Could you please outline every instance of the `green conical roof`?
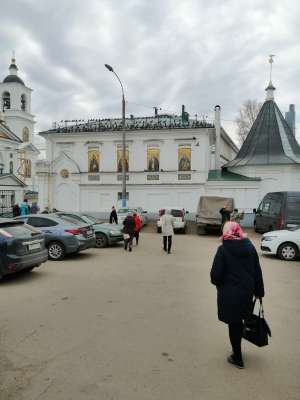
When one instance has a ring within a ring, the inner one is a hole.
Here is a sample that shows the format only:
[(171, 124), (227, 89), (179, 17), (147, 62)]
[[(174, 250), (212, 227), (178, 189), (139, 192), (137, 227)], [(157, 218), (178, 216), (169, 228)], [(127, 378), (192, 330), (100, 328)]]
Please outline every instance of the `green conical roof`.
[(264, 103), (246, 139), (238, 153), (235, 159), (226, 164), (225, 167), (229, 167), (249, 165), (288, 164), (300, 164), (300, 147), (295, 137), (274, 100), (267, 100)]

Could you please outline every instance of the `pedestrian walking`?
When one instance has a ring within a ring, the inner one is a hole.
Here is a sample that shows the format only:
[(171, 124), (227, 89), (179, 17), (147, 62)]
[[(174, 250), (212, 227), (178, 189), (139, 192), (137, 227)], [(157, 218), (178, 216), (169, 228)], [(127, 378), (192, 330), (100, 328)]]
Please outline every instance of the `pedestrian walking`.
[(211, 271), (211, 282), (217, 287), (217, 294), (218, 316), (219, 320), (227, 324), (229, 328), (229, 336), (232, 349), (232, 353), (227, 359), (228, 362), (239, 368), (244, 368), (241, 345), (243, 330), (243, 321), (251, 314), (253, 306), (253, 297), (261, 299), (264, 295), (264, 286), (261, 268), (256, 250), (253, 245), (236, 222), (226, 222), (223, 228), (222, 242), (217, 251), (214, 259)]
[(133, 216), (132, 213), (129, 213), (123, 222), (123, 226), (124, 226), (123, 230), (124, 238), (124, 248), (126, 251), (128, 247), (130, 253), (132, 250), (132, 246), (133, 238), (135, 234), (135, 221)]
[(223, 206), (220, 210), (219, 213), (221, 214), (222, 220), (222, 224), (223, 226), (225, 222), (230, 221), (231, 212), (227, 206)]
[(20, 210), (20, 214), (21, 216), (28, 215), (30, 210), (28, 203), (28, 200), (27, 199), (23, 199), (25, 200), (21, 203)]
[(134, 236), (136, 240), (136, 245), (138, 245), (139, 241), (139, 236), (142, 226), (142, 222), (141, 218), (138, 214), (137, 211), (134, 211), (133, 216), (135, 224), (135, 232)]
[(113, 224), (115, 221), (115, 224), (118, 224), (118, 216), (115, 208), (113, 205), (112, 210), (113, 211), (111, 211), (109, 220), (110, 224)]
[(175, 219), (171, 214), (171, 210), (165, 210), (165, 214), (161, 216), (161, 227), (163, 238), (163, 250), (169, 254), (171, 253), (172, 243), (172, 239), (174, 232), (174, 227)]
[(35, 214), (39, 213), (40, 209), (37, 203), (38, 202), (33, 202), (31, 207), (30, 212), (31, 214)]
[(18, 204), (15, 204), (13, 207), (13, 217), (15, 217), (20, 216), (21, 210), (20, 212), (20, 208)]

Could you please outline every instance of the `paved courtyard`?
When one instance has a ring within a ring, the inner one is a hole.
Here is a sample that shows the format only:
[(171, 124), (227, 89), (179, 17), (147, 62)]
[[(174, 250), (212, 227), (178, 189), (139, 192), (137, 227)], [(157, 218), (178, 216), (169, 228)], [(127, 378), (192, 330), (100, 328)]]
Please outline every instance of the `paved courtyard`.
[[(199, 237), (195, 235), (175, 235), (173, 254), (167, 255), (161, 250), (160, 236), (154, 233), (146, 232), (141, 235), (141, 245), (131, 253), (125, 253), (121, 246), (101, 250), (94, 249), (60, 262), (49, 262), (30, 274), (7, 279), (0, 284), (0, 400), (155, 400), (230, 400), (300, 400), (300, 262), (287, 263), (273, 258), (261, 257), (266, 289), (265, 312), (273, 333), (270, 346), (260, 349), (244, 342), (245, 370), (237, 370), (225, 361), (230, 349), (225, 325), (217, 321), (215, 288), (210, 284), (209, 272), (218, 241), (215, 236)], [(257, 246), (259, 236), (252, 236)]]

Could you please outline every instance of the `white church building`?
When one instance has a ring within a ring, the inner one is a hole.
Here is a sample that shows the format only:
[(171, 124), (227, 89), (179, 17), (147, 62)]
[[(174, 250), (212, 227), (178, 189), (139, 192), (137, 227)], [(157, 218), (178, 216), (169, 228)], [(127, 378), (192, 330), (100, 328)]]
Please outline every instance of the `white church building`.
[[(204, 121), (191, 120), (183, 105), (181, 116), (157, 114), (151, 117), (137, 118), (131, 117), (126, 119), (126, 175), (128, 203), (131, 207), (141, 207), (150, 212), (157, 212), (162, 206), (180, 206), (195, 213), (200, 196), (206, 193), (206, 185), (209, 171), (215, 168), (215, 151), (216, 131), (214, 125)], [(121, 119), (101, 119), (61, 126), (39, 133), (47, 142), (47, 161), (38, 163), (40, 205), (61, 210), (86, 211), (92, 212), (109, 211), (113, 205), (120, 206), (122, 178), (122, 140)], [(225, 131), (220, 129), (220, 160), (223, 165), (234, 158), (238, 149)]]

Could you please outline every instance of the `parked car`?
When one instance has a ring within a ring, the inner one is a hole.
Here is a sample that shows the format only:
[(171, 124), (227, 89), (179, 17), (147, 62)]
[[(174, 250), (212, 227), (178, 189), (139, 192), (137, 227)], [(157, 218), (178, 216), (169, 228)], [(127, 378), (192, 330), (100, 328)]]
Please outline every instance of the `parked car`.
[(165, 214), (165, 210), (169, 210), (171, 211), (171, 215), (175, 217), (174, 230), (175, 231), (180, 231), (183, 233), (187, 232), (186, 231), (186, 223), (185, 214), (189, 212), (187, 210), (186, 212), (183, 208), (179, 207), (163, 207), (165, 208), (159, 210), (159, 218), (157, 221), (157, 232), (161, 234), (161, 224), (162, 226), (161, 217)]
[(57, 215), (62, 218), (66, 217), (68, 218), (72, 218), (77, 221), (87, 223), (93, 226), (95, 232), (96, 240), (95, 247), (99, 248), (103, 248), (124, 240), (122, 230), (122, 225), (115, 225), (101, 222), (96, 218), (92, 216), (87, 214), (73, 213), (62, 212), (58, 212)]
[(135, 210), (140, 217), (141, 217), (142, 225), (143, 226), (145, 226), (148, 222), (148, 220), (147, 211), (143, 210), (142, 207), (134, 207), (130, 208), (122, 208), (117, 211), (118, 219), (118, 223), (122, 225), (128, 213), (133, 213)]
[(222, 220), (220, 212), (220, 209), (225, 206), (231, 211), (234, 209), (234, 202), (233, 198), (224, 197), (216, 196), (201, 196), (199, 200), (196, 216), (197, 231), (199, 235), (214, 231), (220, 232), (221, 228)]
[(278, 230), (294, 227), (300, 224), (300, 191), (292, 191), (290, 192), (271, 192), (265, 195), (258, 208), (259, 209), (252, 209), (255, 214), (254, 227), (255, 231), (262, 233), (280, 229)]
[(78, 224), (73, 220), (69, 220), (60, 218), (54, 214), (28, 214), (30, 215), (16, 217), (15, 220), (22, 220), (44, 233), (46, 244), (48, 251), (48, 256), (50, 260), (61, 260), (68, 254), (76, 253), (95, 246), (95, 235), (93, 227), (89, 224), (83, 223)]
[(270, 254), (277, 255), (280, 259), (288, 261), (292, 261), (297, 259), (300, 255), (300, 225), (297, 226), (288, 230), (279, 230), (266, 233), (262, 236), (261, 241), (261, 249), (264, 254)]
[(12, 219), (0, 218), (0, 280), (3, 276), (20, 271), (31, 271), (33, 268), (38, 267), (48, 259), (47, 252), (45, 245), (45, 240), (41, 232), (27, 225), (22, 221), (16, 221)]

